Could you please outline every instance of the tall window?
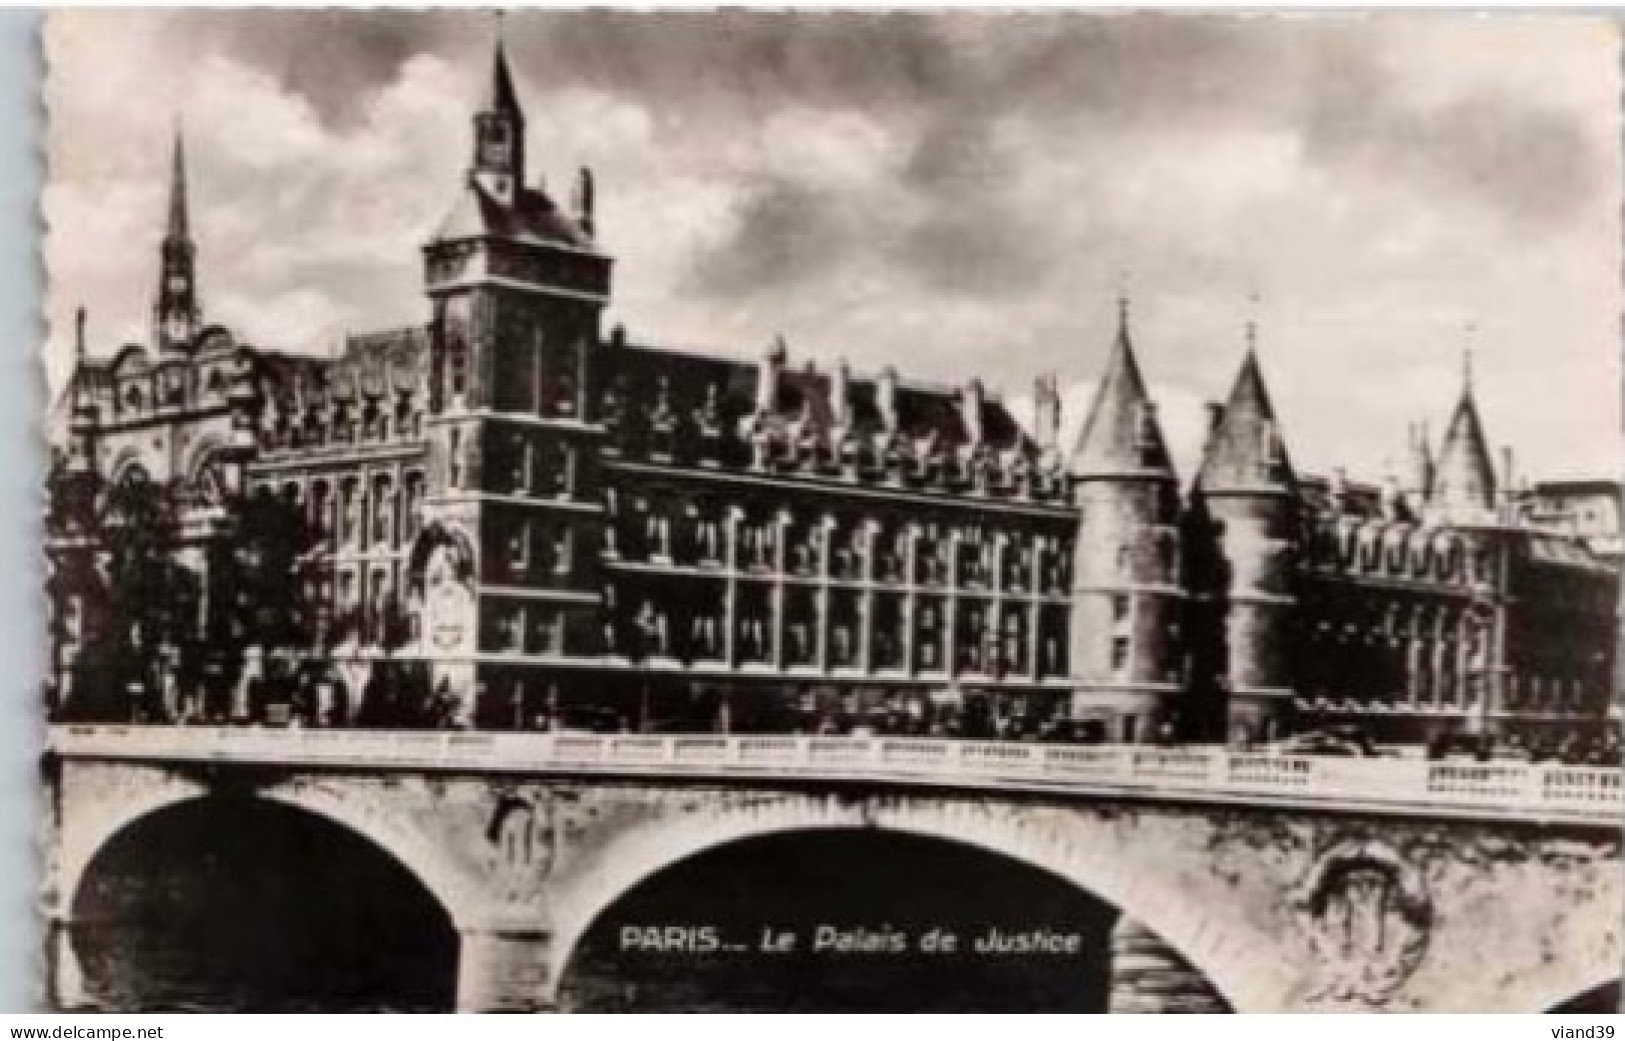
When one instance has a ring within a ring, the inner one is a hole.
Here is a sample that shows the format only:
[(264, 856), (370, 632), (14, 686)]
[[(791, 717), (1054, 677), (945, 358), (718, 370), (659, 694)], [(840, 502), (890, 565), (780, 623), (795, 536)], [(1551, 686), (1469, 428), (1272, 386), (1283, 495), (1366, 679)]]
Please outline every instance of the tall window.
[(1126, 676), (1129, 662), (1129, 638), (1125, 636), (1114, 636), (1111, 641), (1110, 653), (1111, 657), (1111, 670), (1113, 675), (1120, 678)]
[(510, 572), (516, 576), (521, 576), (530, 568), (530, 557), (531, 529), (529, 523), (521, 522), (510, 532), (508, 543), (508, 564)]
[(358, 482), (354, 479), (345, 479), (340, 486), (340, 529), (339, 536), (340, 542), (347, 545), (356, 541), (359, 535), (362, 505)]
[(511, 491), (522, 494), (527, 493), (531, 490), (534, 470), (534, 447), (530, 438), (525, 433), (517, 433), (513, 436), (510, 478)]
[(565, 524), (556, 532), (553, 542), (553, 572), (558, 575), (566, 575), (571, 572), (573, 564), (573, 558), (574, 529)]
[(394, 524), (395, 498), (391, 480), (387, 475), (375, 478), (372, 498), (373, 526), (371, 537), (372, 545), (388, 546), (394, 539)]

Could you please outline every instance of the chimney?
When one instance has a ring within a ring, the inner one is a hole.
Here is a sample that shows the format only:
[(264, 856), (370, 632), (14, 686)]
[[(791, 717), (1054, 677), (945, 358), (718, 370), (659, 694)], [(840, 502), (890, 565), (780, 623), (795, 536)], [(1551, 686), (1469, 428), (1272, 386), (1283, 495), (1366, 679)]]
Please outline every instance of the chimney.
[(850, 368), (845, 358), (840, 358), (830, 383), (830, 408), (832, 423), (837, 426), (845, 426), (849, 421), (849, 400)]
[(574, 206), (576, 221), (588, 238), (595, 238), (595, 192), (593, 175), (589, 168), (583, 167), (579, 171), (574, 191)]
[(1380, 498), (1380, 508), (1385, 520), (1394, 521), (1402, 519), (1404, 497), (1399, 477), (1390, 460), (1385, 460), (1384, 464)]
[(882, 369), (876, 383), (876, 406), (883, 428), (889, 433), (894, 433), (898, 425), (896, 402), (898, 375), (896, 369), (889, 365)]
[(1053, 374), (1038, 377), (1035, 386), (1034, 395), (1035, 399), (1034, 436), (1040, 450), (1049, 451), (1058, 447), (1061, 418), (1061, 406), (1057, 377)]
[(971, 444), (978, 445), (983, 441), (983, 411), (985, 396), (984, 388), (979, 379), (972, 379), (966, 386), (962, 394), (962, 420), (966, 429), (967, 437)]
[(783, 336), (778, 336), (765, 352), (758, 374), (756, 409), (759, 414), (771, 413), (775, 409), (781, 374), (787, 359), (787, 349)]

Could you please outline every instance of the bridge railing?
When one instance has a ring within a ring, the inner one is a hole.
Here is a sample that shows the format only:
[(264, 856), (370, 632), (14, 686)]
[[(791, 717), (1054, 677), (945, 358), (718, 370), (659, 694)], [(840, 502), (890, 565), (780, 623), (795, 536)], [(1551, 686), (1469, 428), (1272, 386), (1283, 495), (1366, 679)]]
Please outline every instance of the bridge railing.
[(1620, 769), (1511, 762), (1436, 762), (1418, 758), (1289, 756), (1204, 746), (1057, 745), (902, 737), (847, 737), (791, 735), (687, 735), (329, 730), (147, 726), (67, 725), (52, 728), (50, 746), (69, 758), (174, 760), (519, 772), (705, 778), (824, 779), (1055, 790), (1138, 792), (1210, 801), (1318, 803), (1416, 810), (1459, 810), (1537, 818), (1558, 817), (1614, 822), (1624, 809)]

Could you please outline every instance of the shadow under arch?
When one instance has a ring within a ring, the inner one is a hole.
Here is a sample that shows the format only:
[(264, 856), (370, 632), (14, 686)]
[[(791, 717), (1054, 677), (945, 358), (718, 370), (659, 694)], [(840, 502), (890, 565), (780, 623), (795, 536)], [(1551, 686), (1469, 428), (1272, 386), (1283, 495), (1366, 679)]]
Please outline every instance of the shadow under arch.
[[(1171, 961), (1183, 967), (1210, 996), (1213, 1005), (1227, 1010), (1244, 1009), (1233, 996), (1233, 985), (1214, 978), (1191, 952), (1190, 937), (1204, 933), (1200, 925), (1179, 934), (1179, 942), (1163, 933), (1151, 901), (1144, 899), (1151, 891), (1143, 886), (1137, 899), (1122, 884), (1091, 885), (1075, 872), (1019, 849), (1002, 848), (987, 837), (901, 824), (820, 822), (770, 823), (758, 820), (753, 827), (689, 842), (680, 852), (657, 840), (638, 853), (624, 848), (608, 853), (590, 875), (598, 885), (568, 891), (569, 912), (555, 923), (551, 978), (567, 1006), (579, 984), (578, 956), (604, 940), (604, 922), (617, 926), (625, 901), (637, 902), (641, 894), (673, 873), (693, 873), (698, 865), (713, 864), (748, 847), (850, 839), (907, 844), (1000, 865), (1007, 876), (1024, 875), (1053, 892), (1067, 892), (1075, 904), (1093, 906), (1093, 937), (1083, 936), (1083, 944), (1094, 944), (1097, 957), (1109, 950), (1112, 927), (1129, 921), (1164, 942)], [(708, 923), (704, 911), (646, 922), (627, 921), (625, 925), (694, 925), (702, 928)], [(944, 895), (972, 907), (987, 900), (989, 889), (949, 889)], [(745, 891), (740, 881), (711, 875), (706, 894)], [(895, 904), (883, 904), (867, 913), (868, 923), (897, 924)], [(1043, 914), (1003, 923), (1009, 932), (1045, 927)], [(850, 876), (855, 886), (877, 879), (877, 866), (869, 863)], [(973, 936), (961, 936), (962, 944), (984, 935), (992, 922), (971, 921)], [(897, 930), (917, 936), (934, 923), (915, 921)], [(758, 943), (754, 935), (725, 937), (724, 943)], [(939, 882), (920, 881), (913, 893), (942, 887)], [(811, 931), (803, 929), (798, 942), (812, 942)], [(809, 1005), (800, 1011), (837, 1011)], [(1111, 969), (1108, 958), (1095, 972)]]
[(293, 1011), (450, 1010), (455, 1002), (458, 934), (448, 908), (407, 865), (370, 837), (323, 814), (285, 802), (238, 793), (216, 793), (171, 802), (128, 820), (90, 855), (69, 893), (68, 940), (76, 959), (80, 990), (91, 1006), (119, 1011)]

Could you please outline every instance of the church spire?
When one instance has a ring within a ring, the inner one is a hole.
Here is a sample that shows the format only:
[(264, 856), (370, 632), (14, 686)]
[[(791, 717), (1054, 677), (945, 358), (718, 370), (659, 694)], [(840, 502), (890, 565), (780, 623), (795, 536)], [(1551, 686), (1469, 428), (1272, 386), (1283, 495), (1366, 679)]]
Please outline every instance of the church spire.
[(190, 237), (186, 182), (184, 140), (182, 131), (177, 127), (174, 134), (169, 191), (169, 204), (166, 237), (167, 241), (190, 242)]
[(522, 119), (522, 112), (507, 60), (499, 12), (497, 31), (493, 49), (490, 81), (481, 108), (481, 112), (510, 114)]
[(1122, 476), (1174, 477), (1172, 465), (1156, 415), (1156, 408), (1148, 393), (1130, 340), (1128, 299), (1122, 296), (1118, 302), (1118, 329), (1106, 369), (1073, 452), (1070, 465), (1071, 473), (1082, 479)]
[(161, 351), (189, 349), (200, 324), (200, 310), (197, 300), (194, 244), (191, 238), (183, 132), (177, 125), (173, 142), (166, 227), (160, 250), (160, 279), (154, 307), (154, 338)]
[(1293, 473), (1257, 357), (1255, 323), (1249, 322), (1247, 328), (1247, 346), (1242, 365), (1227, 401), (1220, 413), (1207, 443), (1197, 481), (1199, 488), (1206, 494), (1228, 491), (1290, 491), (1294, 480)]

